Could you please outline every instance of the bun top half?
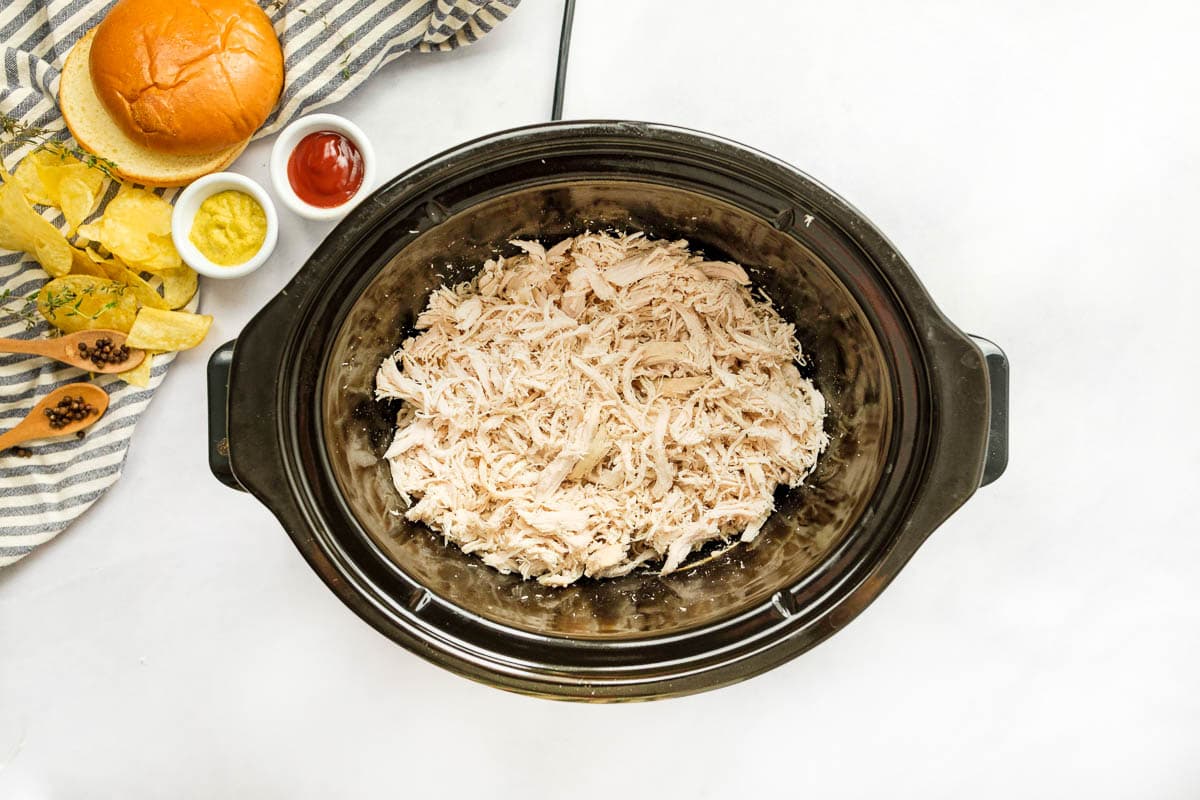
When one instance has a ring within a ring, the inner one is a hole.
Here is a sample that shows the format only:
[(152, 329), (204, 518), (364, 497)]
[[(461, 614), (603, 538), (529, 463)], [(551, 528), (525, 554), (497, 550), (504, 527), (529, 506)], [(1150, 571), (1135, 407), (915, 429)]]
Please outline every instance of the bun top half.
[(181, 155), (208, 155), (248, 140), (265, 121), (278, 100), (283, 84), (283, 53), (268, 16), (252, 0), (119, 0), (97, 27), (90, 54), (90, 71), (96, 94), (115, 123), (132, 141), (159, 152)]

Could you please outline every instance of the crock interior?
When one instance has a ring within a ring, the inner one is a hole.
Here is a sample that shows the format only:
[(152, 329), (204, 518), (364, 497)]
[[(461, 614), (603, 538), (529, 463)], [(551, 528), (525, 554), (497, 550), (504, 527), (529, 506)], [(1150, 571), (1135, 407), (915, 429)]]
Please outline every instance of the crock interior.
[[(701, 194), (674, 187), (640, 182), (587, 180), (518, 190), (497, 196), (446, 218), (396, 253), (352, 306), (337, 335), (327, 364), (322, 397), (326, 453), (346, 504), (378, 553), (444, 601), (495, 623), (541, 634), (589, 638), (626, 638), (664, 635), (735, 617), (784, 588), (794, 586), (847, 537), (866, 509), (884, 468), (891, 431), (892, 391), (884, 355), (864, 309), (826, 262), (843, 258), (838, 270), (855, 269), (853, 253), (820, 255), (758, 216)], [(665, 577), (649, 572), (555, 589), (499, 573), (448, 544), (428, 528), (403, 519), (404, 504), (392, 486), (387, 466), (379, 457), (392, 438), (394, 409), (373, 400), (375, 370), (407, 337), (432, 288), (466, 279), (488, 257), (518, 252), (507, 242), (514, 238), (536, 238), (547, 244), (586, 230), (639, 230), (659, 238), (684, 238), (707, 255), (741, 262), (796, 328), (810, 361), (807, 372), (826, 397), (831, 444), (804, 486), (777, 494), (777, 510), (754, 543), (707, 550), (686, 569)]]

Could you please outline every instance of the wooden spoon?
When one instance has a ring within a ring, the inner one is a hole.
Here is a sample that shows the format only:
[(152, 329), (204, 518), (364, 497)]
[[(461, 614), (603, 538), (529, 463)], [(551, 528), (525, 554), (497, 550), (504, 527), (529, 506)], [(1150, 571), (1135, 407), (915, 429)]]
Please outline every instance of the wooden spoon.
[(91, 349), (99, 339), (108, 338), (114, 347), (118, 347), (125, 343), (127, 335), (118, 331), (101, 329), (81, 331), (53, 338), (28, 340), (20, 339), (0, 339), (0, 352), (41, 355), (94, 373), (107, 374), (123, 372), (136, 367), (146, 356), (145, 350), (130, 348), (129, 356), (126, 360), (116, 364), (103, 363), (99, 366), (83, 355), (79, 349), (79, 344), (84, 343)]
[[(27, 441), (73, 434), (90, 426), (100, 419), (108, 407), (109, 399), (107, 392), (102, 388), (90, 383), (74, 383), (60, 388), (53, 391), (40, 401), (18, 425), (0, 436), (0, 451), (19, 445)], [(58, 428), (51, 427), (50, 418), (45, 412), (49, 409), (56, 407), (61, 400), (68, 398), (74, 399), (81, 397), (94, 408), (94, 412), (81, 420), (73, 420)]]

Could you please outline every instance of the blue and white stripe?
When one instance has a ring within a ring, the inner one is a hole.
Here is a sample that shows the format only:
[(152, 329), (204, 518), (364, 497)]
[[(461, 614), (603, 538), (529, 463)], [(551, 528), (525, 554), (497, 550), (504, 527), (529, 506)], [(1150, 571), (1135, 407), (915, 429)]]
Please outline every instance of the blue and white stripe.
[[(280, 103), (258, 136), (269, 135), (294, 118), (343, 99), (384, 65), (410, 51), (429, 52), (451, 50), (478, 40), (506, 18), (521, 0), (258, 0), (272, 20), (285, 52), (285, 84)], [(136, 422), (164, 378), (173, 355), (155, 357), (149, 388), (139, 389), (107, 376), (95, 381), (110, 392), (110, 409), (82, 440), (71, 437), (34, 443), (34, 457), (25, 459), (0, 451), (0, 567), (13, 563), (61, 532), (119, 478)], [(4, 0), (0, 10), (0, 111), (32, 124), (67, 135), (55, 101), (61, 68), (68, 49), (103, 18), (113, 0)], [(43, 396), (61, 385), (89, 379), (84, 371), (28, 356), (0, 355), (0, 432), (17, 424)], [(24, 255), (0, 251), (0, 289), (20, 298), (36, 290), (48, 276)], [(23, 321), (0, 315), (0, 337), (35, 338), (50, 334), (44, 321), (28, 329)], [(11, 170), (27, 150), (4, 151), (4, 166)], [(66, 225), (60, 213), (46, 208), (44, 216), (64, 230)]]

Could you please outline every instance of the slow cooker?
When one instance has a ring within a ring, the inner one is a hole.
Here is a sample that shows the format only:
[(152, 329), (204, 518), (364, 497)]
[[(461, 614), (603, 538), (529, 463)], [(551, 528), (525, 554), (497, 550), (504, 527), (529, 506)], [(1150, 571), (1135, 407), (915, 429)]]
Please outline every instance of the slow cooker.
[[(872, 224), (840, 197), (794, 167), (742, 145), (703, 133), (637, 121), (548, 123), (499, 133), (452, 148), (388, 182), (345, 217), (283, 291), (209, 361), (211, 464), (218, 479), (251, 493), (271, 510), (316, 573), (358, 616), (412, 652), (470, 678), (513, 691), (558, 698), (608, 700), (663, 697), (711, 689), (761, 673), (811, 648), (848, 623), (882, 591), (935, 528), (1006, 466), (1007, 360), (992, 342), (964, 334), (940, 313), (904, 259)], [(708, 256), (741, 262), (796, 330), (810, 363), (804, 369), (827, 398), (830, 445), (804, 486), (777, 494), (777, 509), (754, 543), (704, 549), (680, 572), (662, 576), (653, 570), (553, 589), (497, 572), (408, 520), (381, 456), (393, 433), (395, 408), (373, 399), (375, 370), (408, 334), (434, 287), (467, 279), (488, 257), (516, 252), (511, 238), (536, 238), (548, 243), (586, 230), (638, 230), (655, 237), (687, 240)]]

